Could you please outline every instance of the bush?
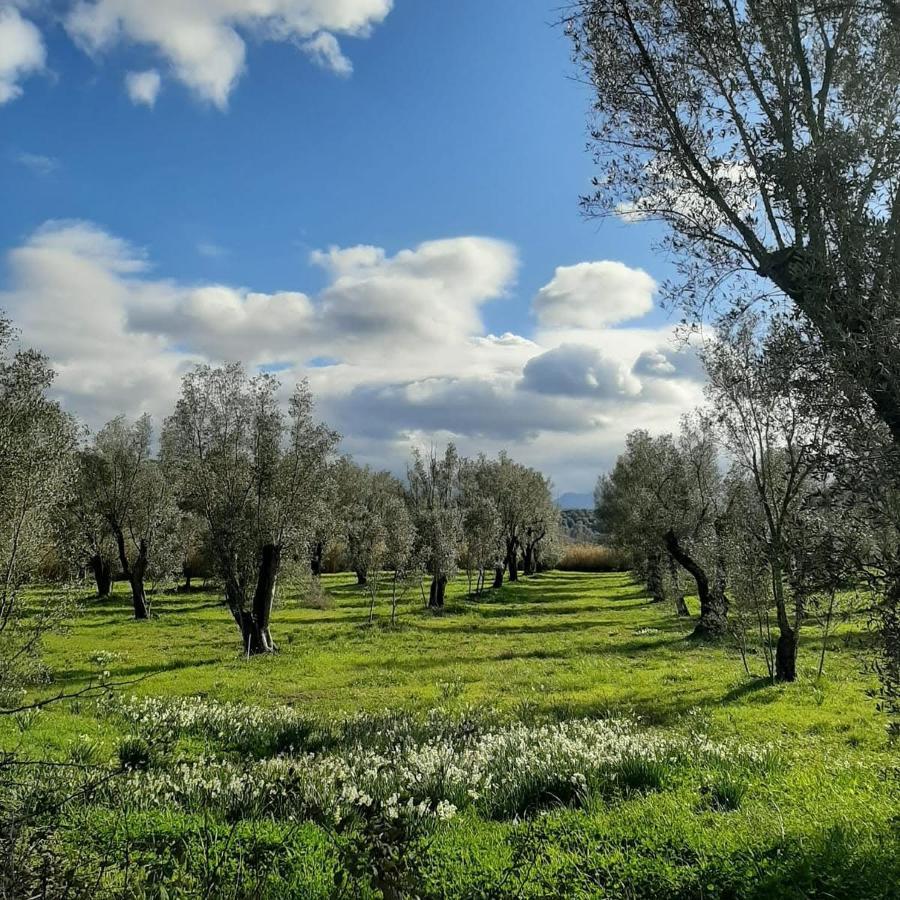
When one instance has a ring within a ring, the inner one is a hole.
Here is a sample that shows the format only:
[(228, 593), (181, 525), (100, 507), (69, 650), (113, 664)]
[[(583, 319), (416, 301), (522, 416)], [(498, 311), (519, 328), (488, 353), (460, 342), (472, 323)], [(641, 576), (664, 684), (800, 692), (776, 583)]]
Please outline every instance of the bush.
[(562, 571), (585, 572), (622, 572), (627, 571), (629, 567), (624, 554), (620, 551), (604, 546), (589, 544), (571, 544), (564, 548), (562, 555), (554, 568)]

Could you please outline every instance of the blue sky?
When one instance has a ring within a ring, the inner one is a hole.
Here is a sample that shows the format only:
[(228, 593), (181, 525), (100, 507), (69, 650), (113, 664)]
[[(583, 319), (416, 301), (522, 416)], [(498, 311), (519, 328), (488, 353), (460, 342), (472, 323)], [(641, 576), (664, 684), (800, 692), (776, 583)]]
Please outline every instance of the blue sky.
[[(58, 364), (62, 398), (93, 424), (114, 410), (163, 414), (189, 362), (242, 356), (248, 364), (284, 369), (288, 379), (310, 373), (324, 410), (347, 435), (347, 448), (378, 465), (402, 466), (409, 443), (454, 439), (466, 449), (503, 447), (552, 473), (561, 490), (587, 490), (613, 456), (629, 426), (667, 427), (697, 397), (695, 367), (667, 357), (668, 317), (650, 304), (643, 273), (660, 282), (667, 274), (652, 225), (584, 221), (577, 204), (596, 171), (585, 147), (589, 92), (573, 79), (567, 42), (548, 0), (265, 0), (269, 17), (241, 18), (242, 0), (204, 0), (135, 5), (135, 1), (0, 3), (0, 99), (1, 187), (6, 203), (0, 222), (0, 252), (6, 260), (0, 299), (31, 342), (43, 347)], [(76, 336), (103, 316), (102, 331), (124, 349), (106, 374), (85, 358), (94, 351), (91, 335)], [(351, 253), (325, 260), (330, 248), (382, 248), (361, 267)], [(278, 341), (266, 323), (274, 303), (282, 319)], [(67, 341), (47, 325), (54, 317), (71, 323)], [(235, 318), (235, 332), (208, 339), (229, 315)], [(490, 424), (494, 407), (526, 408), (515, 422), (506, 409)], [(409, 328), (402, 321), (405, 291), (411, 291)], [(148, 365), (129, 375), (129, 364), (144, 354)], [(431, 347), (419, 360), (413, 342)], [(456, 415), (475, 404), (480, 415)]]

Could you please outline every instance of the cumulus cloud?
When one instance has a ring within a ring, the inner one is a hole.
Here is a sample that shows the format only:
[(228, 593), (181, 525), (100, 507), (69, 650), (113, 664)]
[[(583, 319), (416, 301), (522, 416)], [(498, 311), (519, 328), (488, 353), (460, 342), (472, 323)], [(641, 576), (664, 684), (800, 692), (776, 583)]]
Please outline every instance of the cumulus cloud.
[(653, 278), (641, 269), (631, 268), (620, 262), (606, 260), (595, 262), (584, 262), (571, 266), (558, 267), (552, 280), (539, 291), (533, 302), (533, 309), (541, 326), (547, 328), (579, 328), (596, 329), (641, 317), (653, 309), (653, 296), (657, 286)]
[(178, 0), (82, 0), (74, 5), (66, 20), (66, 28), (75, 40), (90, 53), (97, 53), (126, 40), (152, 47), (167, 61), (174, 76), (202, 98), (223, 109), (245, 67), (247, 35), (266, 40), (293, 42), (318, 64), (346, 76), (353, 68), (342, 52), (336, 36), (366, 37), (389, 14), (393, 0), (193, 0), (189, 3)]
[(128, 72), (125, 77), (126, 90), (133, 103), (153, 108), (161, 88), (161, 77), (158, 71), (154, 69), (137, 72)]
[(8, 5), (0, 7), (0, 105), (10, 102), (22, 94), (21, 80), (43, 68), (45, 63), (46, 51), (40, 32), (32, 22), (22, 17), (17, 9)]
[(154, 334), (171, 342), (173, 346), (187, 346), (211, 359), (244, 360), (252, 364), (280, 357), (312, 342), (315, 326), (313, 305), (307, 295), (297, 292), (255, 293), (218, 285), (184, 288), (174, 285), (157, 284), (134, 290), (127, 324), (134, 331)]
[(537, 393), (575, 397), (611, 398), (625, 396), (636, 396), (640, 391), (640, 381), (621, 364), (604, 356), (596, 347), (579, 344), (563, 344), (532, 359), (525, 365), (523, 385), (526, 389)]
[[(672, 328), (615, 328), (581, 330), (579, 340), (551, 329), (532, 338), (514, 333), (488, 334), (481, 319), (484, 305), (511, 293), (519, 264), (515, 248), (499, 240), (468, 236), (429, 241), (392, 254), (371, 245), (315, 251), (310, 260), (328, 276), (322, 290), (307, 293), (294, 284), (269, 294), (228, 284), (185, 283), (157, 274), (146, 252), (90, 223), (75, 221), (50, 221), (7, 255), (11, 282), (0, 298), (29, 343), (48, 352), (58, 372), (57, 389), (66, 405), (95, 427), (121, 411), (133, 416), (147, 409), (159, 420), (171, 410), (183, 371), (195, 363), (242, 359), (248, 366), (278, 373), (286, 386), (308, 376), (322, 415), (347, 435), (347, 448), (368, 461), (402, 466), (410, 444), (455, 440), (463, 452), (508, 450), (555, 475), (562, 490), (586, 490), (612, 450), (634, 426), (676, 428), (679, 415), (700, 399), (694, 364), (667, 342)], [(589, 482), (580, 476), (594, 466)]]
[(313, 252), (311, 261), (329, 271), (333, 281), (321, 296), (321, 315), (324, 327), (337, 344), (356, 346), (388, 335), (401, 347), (415, 346), (421, 342), (444, 342), (449, 338), (475, 336), (481, 329), (480, 307), (487, 301), (500, 296), (506, 291), (518, 266), (516, 250), (506, 242), (480, 237), (463, 237), (426, 242), (389, 258), (381, 248), (362, 246)]
[(122, 411), (131, 413), (148, 410), (158, 418), (167, 413), (169, 402), (175, 394), (180, 373), (194, 358), (189, 354), (172, 352), (165, 340), (129, 329), (127, 312), (142, 284), (131, 279), (147, 268), (143, 254), (123, 242), (84, 222), (53, 222), (40, 229), (27, 243), (8, 254), (13, 287), (0, 295), (0, 306), (8, 311), (23, 333), (23, 338), (49, 355), (57, 371), (56, 387), (67, 406), (96, 426)]
[(635, 362), (632, 371), (635, 376), (647, 378), (676, 379), (680, 378), (698, 381), (703, 381), (705, 377), (703, 365), (694, 347), (690, 345), (662, 346), (652, 348), (642, 352)]

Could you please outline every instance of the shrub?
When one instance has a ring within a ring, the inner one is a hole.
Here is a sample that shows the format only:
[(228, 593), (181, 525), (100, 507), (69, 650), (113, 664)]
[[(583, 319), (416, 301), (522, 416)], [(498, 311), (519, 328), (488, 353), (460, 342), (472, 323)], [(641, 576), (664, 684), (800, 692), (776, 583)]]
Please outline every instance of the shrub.
[(629, 567), (624, 554), (620, 551), (604, 546), (589, 544), (569, 544), (564, 550), (555, 568), (562, 571), (585, 572), (614, 572), (627, 571)]

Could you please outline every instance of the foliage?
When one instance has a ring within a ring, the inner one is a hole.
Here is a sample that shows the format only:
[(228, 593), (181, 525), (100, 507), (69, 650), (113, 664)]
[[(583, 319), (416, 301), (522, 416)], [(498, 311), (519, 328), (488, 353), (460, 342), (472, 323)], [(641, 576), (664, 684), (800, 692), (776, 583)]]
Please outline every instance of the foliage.
[(247, 654), (274, 650), (268, 624), (283, 553), (308, 545), (312, 533), (315, 502), (324, 489), (327, 464), (338, 439), (336, 433), (312, 420), (312, 397), (305, 383), (297, 385), (290, 399), (288, 417), (283, 414), (277, 398), (278, 382), (268, 374), (249, 378), (240, 365), (216, 369), (201, 365), (183, 377), (182, 395), (163, 432), (164, 466), (178, 485), (181, 506), (203, 518), (218, 573), (225, 585), (225, 599), (240, 631)]
[(56, 512), (67, 504), (70, 494), (75, 431), (73, 423), (47, 395), (54, 376), (45, 358), (34, 351), (15, 347), (15, 336), (8, 321), (0, 315), (0, 707), (17, 706), (24, 683), (40, 675), (39, 645), (45, 633), (58, 626), (68, 610), (63, 591), (54, 596), (43, 596), (27, 610), (23, 608), (21, 592), (51, 548), (52, 523)]

